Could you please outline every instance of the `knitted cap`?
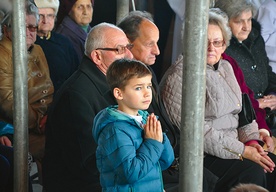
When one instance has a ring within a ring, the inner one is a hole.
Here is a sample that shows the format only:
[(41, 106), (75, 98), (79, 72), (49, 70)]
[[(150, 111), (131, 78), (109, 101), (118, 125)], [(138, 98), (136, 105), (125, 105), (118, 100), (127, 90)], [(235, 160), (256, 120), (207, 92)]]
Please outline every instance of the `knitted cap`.
[(34, 0), (36, 5), (37, 5), (38, 8), (53, 8), (55, 12), (55, 14), (57, 14), (59, 7), (59, 2), (60, 4), (59, 0)]

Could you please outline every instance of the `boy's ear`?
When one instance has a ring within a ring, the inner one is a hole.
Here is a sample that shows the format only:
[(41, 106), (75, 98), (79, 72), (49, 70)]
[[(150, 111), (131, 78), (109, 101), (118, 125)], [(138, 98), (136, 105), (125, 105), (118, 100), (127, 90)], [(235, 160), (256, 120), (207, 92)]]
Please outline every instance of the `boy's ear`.
[(114, 88), (113, 90), (113, 94), (116, 99), (121, 100), (123, 99), (123, 97), (121, 89), (117, 88)]

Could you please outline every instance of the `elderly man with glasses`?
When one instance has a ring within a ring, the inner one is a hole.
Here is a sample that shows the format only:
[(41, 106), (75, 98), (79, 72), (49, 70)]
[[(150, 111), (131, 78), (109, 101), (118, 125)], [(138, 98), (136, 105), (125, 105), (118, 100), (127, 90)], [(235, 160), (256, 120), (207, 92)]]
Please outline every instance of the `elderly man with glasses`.
[(132, 59), (134, 57), (129, 50), (131, 47), (125, 34), (122, 30), (114, 25), (106, 23), (102, 23), (93, 27), (89, 33), (85, 42), (85, 55), (78, 69), (62, 86), (55, 96), (53, 104), (49, 112), (46, 129), (46, 145), (43, 169), (43, 183), (46, 191), (74, 191), (83, 192), (92, 191), (96, 192), (101, 190), (98, 171), (96, 165), (96, 145), (92, 135), (92, 128), (94, 118), (98, 112), (108, 106), (116, 103), (114, 98), (106, 81), (106, 72), (111, 63), (117, 59), (124, 58)]
[(74, 48), (70, 40), (66, 37), (53, 31), (57, 13), (59, 6), (59, 0), (34, 0), (39, 10), (39, 15), (40, 19), (38, 25), (37, 39), (35, 43), (41, 46), (45, 54), (49, 67), (51, 80), (52, 80), (56, 93), (57, 91), (64, 82), (67, 79), (76, 71), (79, 65), (79, 59), (77, 53)]

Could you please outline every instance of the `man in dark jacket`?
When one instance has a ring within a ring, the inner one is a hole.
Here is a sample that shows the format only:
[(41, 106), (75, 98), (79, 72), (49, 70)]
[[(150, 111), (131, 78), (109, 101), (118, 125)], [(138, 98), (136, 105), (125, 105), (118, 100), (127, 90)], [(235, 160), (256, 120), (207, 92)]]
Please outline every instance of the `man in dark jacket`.
[(48, 116), (46, 131), (46, 143), (45, 156), (43, 164), (43, 185), (47, 191), (85, 192), (90, 191), (96, 192), (101, 190), (98, 172), (96, 165), (96, 145), (92, 137), (92, 128), (95, 115), (104, 108), (112, 104), (116, 104), (108, 85), (106, 81), (105, 73), (110, 64), (116, 59), (133, 57), (129, 49), (128, 39), (122, 30), (112, 24), (102, 23), (93, 28), (88, 35), (85, 44), (85, 54), (79, 68), (62, 86), (56, 96)]

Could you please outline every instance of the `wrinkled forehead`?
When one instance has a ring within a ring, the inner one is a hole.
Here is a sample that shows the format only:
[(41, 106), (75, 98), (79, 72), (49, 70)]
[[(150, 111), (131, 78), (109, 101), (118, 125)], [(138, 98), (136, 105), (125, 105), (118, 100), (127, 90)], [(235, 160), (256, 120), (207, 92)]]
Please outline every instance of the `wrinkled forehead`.
[(26, 15), (26, 23), (27, 25), (31, 25), (35, 26), (37, 24), (36, 17), (33, 15)]
[(157, 42), (159, 39), (159, 30), (155, 24), (150, 21), (146, 20), (145, 20), (141, 22), (139, 29), (138, 37), (135, 39), (138, 39), (142, 41), (152, 41)]
[(74, 3), (73, 7), (74, 6), (87, 5), (93, 5), (93, 4), (92, 0), (78, 0)]

